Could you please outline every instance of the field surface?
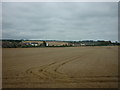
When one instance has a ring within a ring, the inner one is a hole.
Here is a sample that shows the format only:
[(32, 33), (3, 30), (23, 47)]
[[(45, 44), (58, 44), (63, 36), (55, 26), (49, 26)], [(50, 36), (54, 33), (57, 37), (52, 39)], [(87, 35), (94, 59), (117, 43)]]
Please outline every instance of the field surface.
[(56, 48), (3, 48), (2, 55), (2, 71), (3, 75), (2, 76), (3, 84), (3, 88), (117, 88), (118, 78), (118, 47), (113, 46), (101, 47), (97, 47), (76, 47)]

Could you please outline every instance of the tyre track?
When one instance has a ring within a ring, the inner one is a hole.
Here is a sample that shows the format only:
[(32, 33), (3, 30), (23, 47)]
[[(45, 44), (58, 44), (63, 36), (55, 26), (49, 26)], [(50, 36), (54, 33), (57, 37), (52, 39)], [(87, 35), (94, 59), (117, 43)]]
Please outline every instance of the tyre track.
[(62, 61), (64, 60), (60, 61), (51, 63), (40, 67), (34, 67), (27, 70), (26, 71), (26, 72), (29, 76), (31, 74), (40, 78), (41, 79), (69, 79), (68, 76), (61, 72), (58, 72), (58, 68), (59, 68), (64, 65), (74, 60), (75, 60), (81, 56), (77, 57), (73, 57), (63, 58), (67, 61)]
[[(34, 67), (27, 69), (24, 73), (24, 75), (29, 77), (30, 78), (36, 78), (40, 80), (47, 81), (45, 80), (51, 81), (66, 82), (70, 83), (71, 81), (71, 83), (74, 82), (82, 81), (87, 82), (87, 81), (90, 82), (96, 82), (94, 81), (99, 82), (104, 82), (102, 81), (109, 82), (115, 82), (116, 80), (116, 77), (110, 76), (84, 76), (77, 78), (68, 76), (66, 73), (62, 72), (59, 71), (60, 68), (65, 65), (73, 61), (81, 60), (79, 59), (88, 56), (86, 55), (94, 54), (94, 51), (93, 53), (91, 49), (88, 54), (88, 50), (87, 52), (83, 52), (83, 54), (81, 55), (78, 54), (76, 55), (63, 58), (62, 59), (61, 61), (60, 59), (57, 61), (55, 61), (51, 63), (43, 65), (43, 66), (38, 67)], [(109, 80), (107, 79), (112, 77), (115, 78), (115, 79), (111, 79)]]
[[(85, 56), (90, 54), (92, 53), (88, 53), (85, 55), (84, 54), (80, 55), (79, 54), (76, 56), (77, 55), (63, 58), (61, 61), (56, 61), (49, 64), (44, 65), (39, 67), (34, 67), (30, 68), (24, 72), (27, 74), (28, 77), (29, 75), (30, 79), (32, 77), (33, 78), (34, 77), (45, 80), (56, 80), (54, 81), (58, 80), (57, 81), (69, 82), (73, 82), (73, 79), (69, 77), (69, 76), (64, 73), (59, 71), (59, 68), (66, 64), (67, 64), (73, 61), (78, 60), (82, 57), (86, 57)], [(85, 51), (84, 53), (86, 53)]]

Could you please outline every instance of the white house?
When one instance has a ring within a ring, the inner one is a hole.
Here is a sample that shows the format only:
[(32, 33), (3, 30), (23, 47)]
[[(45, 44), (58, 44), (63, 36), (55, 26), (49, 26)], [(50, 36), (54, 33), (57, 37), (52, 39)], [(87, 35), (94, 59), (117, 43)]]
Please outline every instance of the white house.
[(38, 46), (38, 43), (31, 43), (32, 46)]

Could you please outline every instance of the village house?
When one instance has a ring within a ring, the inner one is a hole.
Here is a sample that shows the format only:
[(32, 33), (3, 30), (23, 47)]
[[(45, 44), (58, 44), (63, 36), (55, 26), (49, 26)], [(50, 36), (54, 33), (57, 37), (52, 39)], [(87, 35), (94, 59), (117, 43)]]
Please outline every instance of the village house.
[(30, 45), (34, 46), (38, 46), (40, 44), (36, 43), (30, 43)]
[(60, 41), (47, 41), (46, 44), (48, 46), (63, 46), (67, 45), (68, 47), (69, 43)]

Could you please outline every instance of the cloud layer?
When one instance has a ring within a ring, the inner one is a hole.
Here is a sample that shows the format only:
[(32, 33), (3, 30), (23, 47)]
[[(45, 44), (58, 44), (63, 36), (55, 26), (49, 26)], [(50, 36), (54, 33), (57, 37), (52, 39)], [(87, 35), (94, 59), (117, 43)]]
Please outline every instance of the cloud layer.
[(74, 3), (67, 2), (61, 3), (56, 2), (44, 3), (41, 2), (37, 3), (32, 3), (34, 2), (28, 3), (23, 2), (15, 3), (10, 3), (4, 2), (2, 6), (3, 10), (3, 21), (2, 25), (3, 25), (2, 29), (3, 33), (3, 38), (16, 39), (45, 39), (64, 40), (84, 40), (89, 39), (96, 40), (100, 39), (105, 40), (111, 40), (113, 41), (118, 40), (118, 13), (118, 9), (117, 2), (111, 2), (106, 3), (96, 2), (82, 3), (84, 2)]

